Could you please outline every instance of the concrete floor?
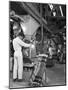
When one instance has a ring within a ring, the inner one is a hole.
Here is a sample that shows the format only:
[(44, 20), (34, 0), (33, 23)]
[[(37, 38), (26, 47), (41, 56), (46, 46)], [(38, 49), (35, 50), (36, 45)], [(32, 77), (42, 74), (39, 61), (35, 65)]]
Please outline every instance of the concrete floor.
[[(65, 64), (55, 64), (54, 67), (46, 68), (46, 75), (47, 79), (46, 80), (48, 84), (48, 86), (61, 85), (65, 85), (66, 84), (65, 79), (65, 71), (66, 73), (65, 68)], [(12, 76), (10, 79), (10, 88), (20, 88), (29, 87), (28, 82), (26, 82), (23, 78), (23, 82), (13, 82), (12, 80)], [(31, 73), (25, 72), (24, 71), (24, 78), (26, 78), (27, 77), (28, 78), (29, 78), (30, 74)], [(25, 77), (25, 74), (27, 76)]]
[(66, 81), (65, 83), (65, 75), (66, 73), (65, 68), (65, 64), (56, 64), (55, 66), (51, 68), (47, 68), (46, 72), (48, 85), (51, 85), (49, 86), (54, 85), (65, 85)]

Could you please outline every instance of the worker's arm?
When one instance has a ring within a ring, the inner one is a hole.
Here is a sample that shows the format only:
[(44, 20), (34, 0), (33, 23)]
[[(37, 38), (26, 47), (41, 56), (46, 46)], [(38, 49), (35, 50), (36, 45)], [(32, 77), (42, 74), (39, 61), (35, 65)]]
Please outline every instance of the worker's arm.
[(18, 43), (22, 46), (26, 47), (30, 47), (31, 45), (32, 44), (27, 44), (20, 39), (18, 39)]

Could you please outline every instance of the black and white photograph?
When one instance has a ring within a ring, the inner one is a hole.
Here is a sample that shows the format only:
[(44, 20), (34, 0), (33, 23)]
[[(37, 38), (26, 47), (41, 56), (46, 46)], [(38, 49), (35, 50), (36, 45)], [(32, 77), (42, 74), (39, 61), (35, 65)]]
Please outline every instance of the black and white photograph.
[(46, 3), (32, 2), (16, 1), (12, 1), (10, 0), (9, 3), (9, 88), (12, 89), (28, 88), (43, 87), (63, 86), (66, 86), (66, 4), (62, 4)]

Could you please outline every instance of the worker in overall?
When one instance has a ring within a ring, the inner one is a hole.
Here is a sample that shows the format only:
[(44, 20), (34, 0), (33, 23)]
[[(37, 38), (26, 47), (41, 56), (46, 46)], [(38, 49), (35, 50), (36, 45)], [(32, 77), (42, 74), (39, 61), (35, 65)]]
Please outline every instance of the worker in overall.
[[(14, 62), (13, 75), (13, 81), (22, 81), (23, 75), (23, 60), (22, 47), (33, 48), (34, 48), (34, 45), (32, 44), (28, 44), (23, 41), (24, 35), (22, 31), (21, 33), (21, 27), (17, 24), (16, 23), (13, 27), (14, 32), (15, 36), (15, 38), (13, 40), (14, 56)], [(17, 75), (17, 73), (18, 73), (18, 74)], [(17, 78), (17, 76), (18, 76), (18, 77)]]

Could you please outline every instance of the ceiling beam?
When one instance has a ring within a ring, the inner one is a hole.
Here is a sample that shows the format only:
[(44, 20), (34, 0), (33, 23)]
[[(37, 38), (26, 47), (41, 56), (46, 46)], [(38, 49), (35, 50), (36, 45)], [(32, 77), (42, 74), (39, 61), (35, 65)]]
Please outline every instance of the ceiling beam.
[(25, 9), (37, 22), (38, 20), (38, 23), (41, 23), (42, 22), (44, 28), (51, 33), (54, 33), (48, 28), (47, 23), (47, 21), (41, 16), (35, 8), (36, 7), (32, 7), (34, 6), (30, 3), (24, 2), (22, 4), (21, 2), (21, 7)]

